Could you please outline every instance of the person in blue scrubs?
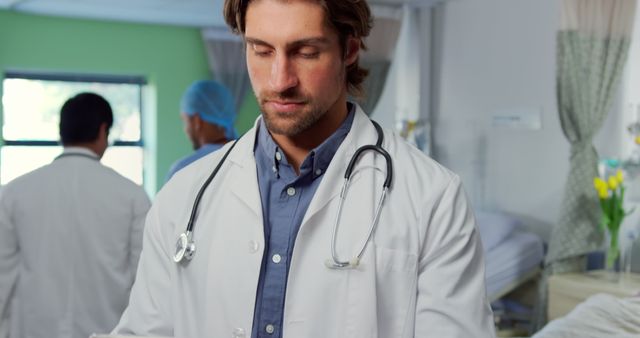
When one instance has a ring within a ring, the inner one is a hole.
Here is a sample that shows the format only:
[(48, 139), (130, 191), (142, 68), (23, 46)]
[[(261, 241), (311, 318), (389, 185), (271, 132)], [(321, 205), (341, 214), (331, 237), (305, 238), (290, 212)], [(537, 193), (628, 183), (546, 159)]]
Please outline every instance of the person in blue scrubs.
[(166, 177), (165, 181), (169, 180), (176, 172), (202, 157), (220, 148), (226, 143), (237, 138), (237, 133), (234, 127), (234, 123), (237, 115), (233, 95), (226, 87), (218, 82), (210, 80), (199, 80), (190, 85), (183, 95), (180, 107), (185, 132), (192, 143), (195, 152), (175, 162), (171, 167)]

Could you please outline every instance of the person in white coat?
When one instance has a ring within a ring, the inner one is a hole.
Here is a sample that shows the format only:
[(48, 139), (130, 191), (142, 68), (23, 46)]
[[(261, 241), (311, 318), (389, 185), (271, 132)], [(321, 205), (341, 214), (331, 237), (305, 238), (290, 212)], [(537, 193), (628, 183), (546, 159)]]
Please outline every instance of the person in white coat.
[[(262, 113), (251, 130), (237, 141), (183, 169), (160, 191), (147, 219), (140, 266), (128, 307), (113, 334), (168, 336), (184, 338), (225, 337), (282, 337), (289, 338), (490, 337), (494, 336), (492, 313), (486, 298), (483, 253), (473, 216), (458, 177), (391, 132), (379, 130), (357, 104), (347, 101), (347, 93), (356, 95), (366, 74), (358, 65), (358, 54), (370, 29), (370, 10), (365, 0), (248, 0), (226, 0), (224, 12), (228, 24), (246, 40), (248, 73)], [(355, 162), (347, 190), (342, 190), (345, 173), (352, 158)]]
[(144, 218), (150, 206), (149, 198), (141, 187), (100, 163), (100, 159), (107, 148), (107, 136), (114, 119), (109, 103), (98, 94), (81, 93), (66, 101), (61, 110), (60, 123), (60, 137), (65, 150), (51, 163), (15, 179), (2, 188), (0, 195), (0, 319), (9, 313), (9, 338), (84, 338), (95, 332), (109, 332), (117, 323), (127, 304), (141, 249)]

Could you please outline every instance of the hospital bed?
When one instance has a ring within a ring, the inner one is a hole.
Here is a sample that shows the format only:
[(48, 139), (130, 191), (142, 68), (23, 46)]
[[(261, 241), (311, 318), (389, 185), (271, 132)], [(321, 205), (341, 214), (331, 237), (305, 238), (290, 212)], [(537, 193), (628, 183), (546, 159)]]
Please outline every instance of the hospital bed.
[(544, 258), (544, 245), (542, 240), (538, 235), (525, 231), (518, 219), (505, 213), (498, 212), (478, 211), (476, 215), (477, 224), (483, 244), (485, 257), (487, 294), (490, 301), (494, 301), (504, 296), (526, 282), (538, 276), (541, 270), (540, 266)]
[(571, 338), (575, 337), (586, 338), (636, 338), (640, 336), (640, 297), (618, 298), (608, 294), (596, 294), (581, 303), (565, 316), (551, 321), (531, 338)]

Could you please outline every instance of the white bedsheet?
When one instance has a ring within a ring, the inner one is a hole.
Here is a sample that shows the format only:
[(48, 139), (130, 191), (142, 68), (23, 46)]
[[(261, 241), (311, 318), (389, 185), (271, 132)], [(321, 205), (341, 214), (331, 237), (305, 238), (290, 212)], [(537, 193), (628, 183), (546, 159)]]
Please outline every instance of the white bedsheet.
[(505, 293), (505, 288), (509, 288), (517, 285), (526, 277), (538, 269), (543, 259), (544, 255), (543, 243), (539, 236), (529, 233), (516, 230), (506, 237), (497, 245), (491, 249), (485, 251), (486, 276), (487, 292), (490, 300), (495, 300), (497, 296)]
[(572, 338), (576, 337), (585, 338), (640, 338), (640, 297), (624, 298), (619, 298), (606, 294), (597, 294), (589, 298), (584, 302), (580, 304), (566, 316), (555, 320), (546, 325), (541, 331), (535, 334), (532, 338)]

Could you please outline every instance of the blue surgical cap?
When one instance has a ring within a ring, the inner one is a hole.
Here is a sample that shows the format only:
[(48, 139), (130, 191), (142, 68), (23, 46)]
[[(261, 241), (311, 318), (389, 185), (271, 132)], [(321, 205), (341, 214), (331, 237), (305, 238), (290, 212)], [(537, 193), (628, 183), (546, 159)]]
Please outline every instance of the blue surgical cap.
[(225, 135), (227, 139), (237, 139), (237, 133), (234, 127), (234, 123), (236, 118), (236, 110), (233, 96), (227, 88), (218, 82), (209, 80), (203, 80), (195, 82), (189, 86), (183, 95), (180, 106), (181, 112), (191, 116), (197, 113), (206, 122), (217, 125), (225, 129)]

